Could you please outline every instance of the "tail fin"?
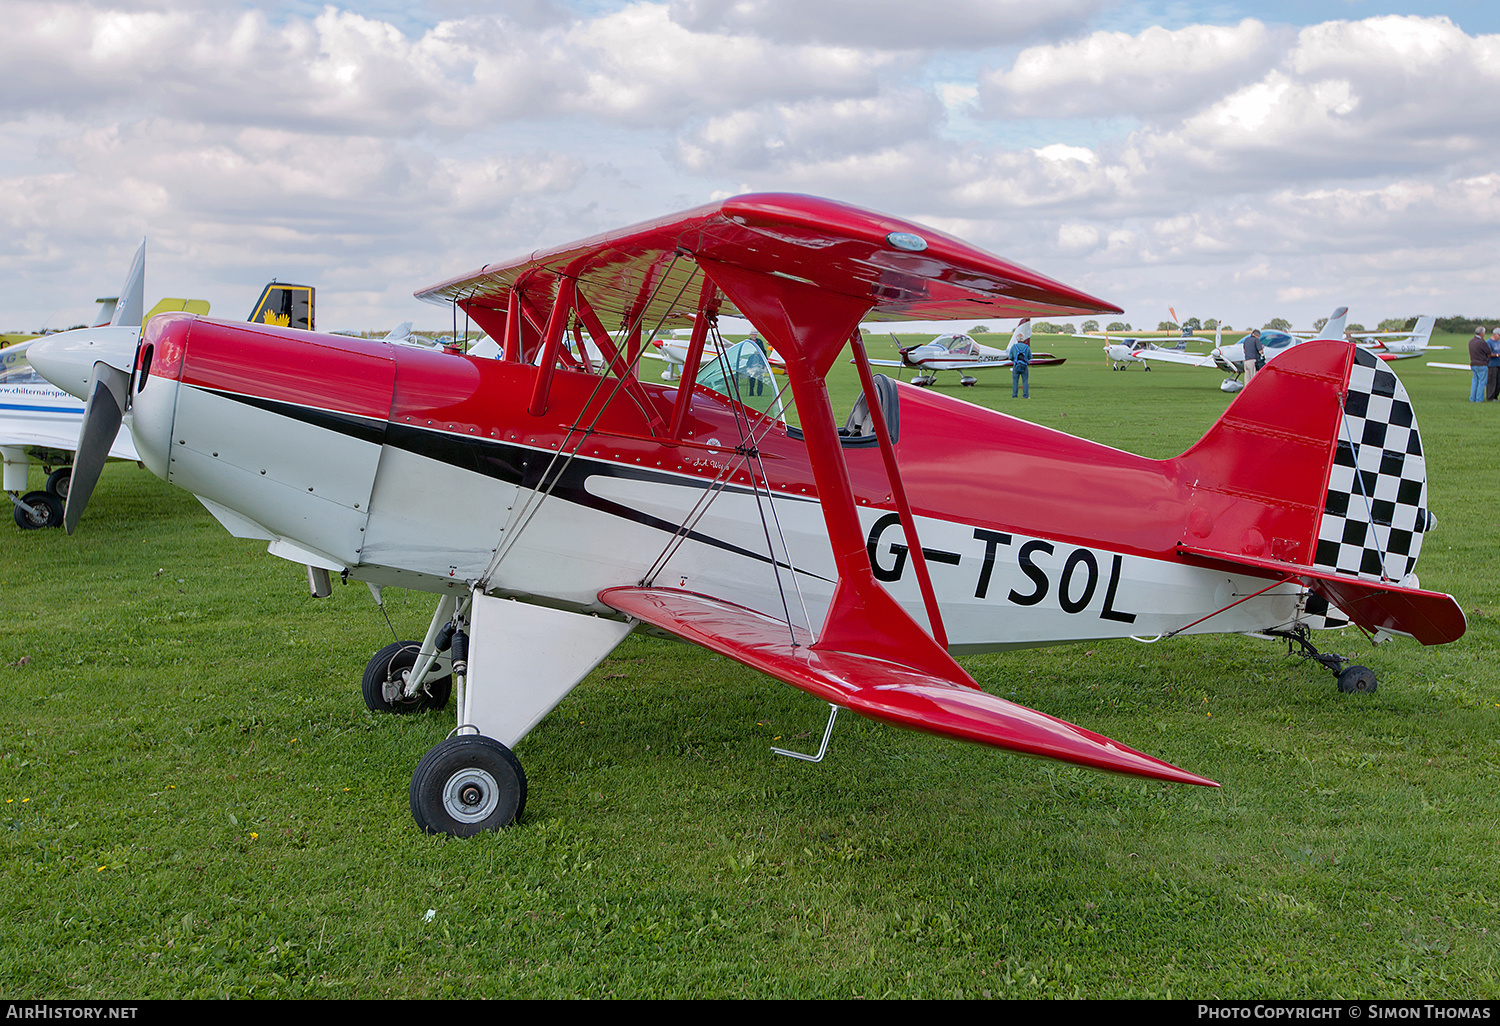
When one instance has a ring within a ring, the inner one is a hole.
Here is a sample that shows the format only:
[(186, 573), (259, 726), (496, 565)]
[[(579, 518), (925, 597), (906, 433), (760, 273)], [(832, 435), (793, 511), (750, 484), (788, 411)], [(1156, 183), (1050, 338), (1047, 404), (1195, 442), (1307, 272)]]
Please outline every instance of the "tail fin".
[(92, 327), (100, 327), (109, 325), (119, 304), (119, 296), (112, 297), (98, 297), (95, 301), (99, 306)]
[(247, 320), (251, 322), (276, 325), (310, 331), (314, 330), (315, 289), (310, 286), (273, 282), (266, 286)]
[(1193, 482), (1183, 554), (1294, 577), (1366, 628), (1407, 632), (1428, 644), (1453, 640), (1464, 632), (1463, 614), (1450, 597), (1419, 591), (1414, 572), (1424, 536), (1436, 522), (1427, 509), (1426, 459), (1409, 397), (1394, 373), (1372, 354), (1342, 341), (1316, 340), (1285, 351), (1258, 373), (1204, 438), (1178, 460), (1183, 480)]
[(1347, 306), (1336, 308), (1331, 318), (1317, 334), (1317, 338), (1342, 340), (1345, 334), (1348, 310)]
[(1014, 331), (1012, 337), (1012, 344), (1023, 341), (1029, 343), (1031, 337), (1032, 329), (1031, 318), (1028, 317), (1021, 320)]
[(139, 326), (143, 323), (142, 317), (144, 310), (144, 281), (146, 240), (143, 238), (134, 256), (119, 298), (109, 321), (110, 325)]
[(1430, 315), (1423, 315), (1418, 318), (1412, 330), (1410, 341), (1423, 348), (1428, 346), (1435, 323), (1435, 317)]

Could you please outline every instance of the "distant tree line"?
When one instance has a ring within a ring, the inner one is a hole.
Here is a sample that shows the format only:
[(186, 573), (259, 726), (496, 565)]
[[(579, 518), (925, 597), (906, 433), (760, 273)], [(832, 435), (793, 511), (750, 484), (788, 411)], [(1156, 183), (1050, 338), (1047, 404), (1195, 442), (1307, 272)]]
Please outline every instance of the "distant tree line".
[[(1484, 318), (1477, 318), (1461, 316), (1437, 317), (1434, 329), (1436, 333), (1472, 334), (1476, 328), (1483, 327), (1488, 330), (1500, 325), (1500, 317)], [(1404, 322), (1403, 327), (1390, 330), (1409, 330), (1414, 326), (1416, 318), (1411, 318)]]

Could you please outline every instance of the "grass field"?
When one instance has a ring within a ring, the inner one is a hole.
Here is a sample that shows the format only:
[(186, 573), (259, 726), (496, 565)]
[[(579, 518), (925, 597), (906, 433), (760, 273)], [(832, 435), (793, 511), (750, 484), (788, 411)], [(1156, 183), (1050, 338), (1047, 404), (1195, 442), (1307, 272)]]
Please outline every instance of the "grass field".
[[(633, 636), (518, 747), (532, 790), (519, 827), (461, 842), (419, 834), (407, 811), (407, 783), (418, 758), (451, 729), (451, 714), (381, 717), (364, 710), (358, 674), (392, 632), (361, 586), (309, 601), (303, 571), (225, 533), (191, 497), (126, 464), (109, 466), (79, 532), (7, 532), (0, 552), (0, 996), (10, 998), (323, 997), (1500, 997), (1500, 884), (1497, 879), (1500, 681), (1495, 614), (1500, 608), (1500, 488), (1493, 449), (1500, 408), (1467, 404), (1468, 374), (1399, 363), (1422, 426), (1437, 524), (1418, 567), (1424, 586), (1456, 595), (1471, 619), (1466, 637), (1436, 650), (1399, 638), (1372, 651), (1357, 633), (1322, 644), (1374, 666), (1382, 681), (1374, 696), (1340, 696), (1326, 670), (1287, 657), (1284, 646), (1234, 636), (1102, 643), (966, 659), (986, 689), (1105, 734), (1223, 783), (1217, 791), (1106, 776), (841, 717), (828, 760), (816, 767), (773, 757), (769, 745), (816, 748), (826, 708), (808, 696), (683, 643)], [(1033, 370), (1031, 402), (1011, 401), (1007, 371), (964, 390), (947, 374), (939, 390), (1153, 457), (1176, 454), (1228, 405), (1214, 372), (1179, 367), (1109, 372), (1096, 344), (1039, 336), (1033, 346), (1070, 357), (1066, 366)], [(386, 591), (387, 608), (402, 637), (420, 637), (431, 611), (425, 596)], [(854, 397), (853, 370), (841, 363), (830, 388), (842, 410)], [(429, 496), (434, 526), (456, 514)]]

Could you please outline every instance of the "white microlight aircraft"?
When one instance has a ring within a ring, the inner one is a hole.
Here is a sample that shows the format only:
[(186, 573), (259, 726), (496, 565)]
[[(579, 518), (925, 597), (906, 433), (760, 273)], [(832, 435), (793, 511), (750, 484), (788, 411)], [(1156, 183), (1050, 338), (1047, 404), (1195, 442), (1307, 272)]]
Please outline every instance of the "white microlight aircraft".
[[(15, 524), (24, 529), (63, 526), (81, 440), (80, 429), (86, 423), (85, 404), (79, 402), (81, 382), (68, 386), (46, 380), (29, 361), (39, 338), (0, 351), (0, 453), (4, 459), (3, 489), (13, 505)], [(104, 324), (43, 336), (60, 346), (77, 347), (80, 352), (112, 353), (135, 347), (145, 324), (167, 311), (206, 315), (211, 307), (206, 300), (165, 298), (143, 315), (145, 240), (135, 254), (119, 298), (100, 299), (101, 313), (111, 315)], [(312, 287), (272, 282), (265, 287), (252, 312), (251, 321), (312, 330), (314, 294)], [(140, 461), (130, 432), (114, 432), (106, 452), (90, 442), (86, 459), (99, 460), (99, 467), (87, 468), (82, 478), (91, 492), (104, 459)], [(45, 490), (25, 492), (31, 460), (41, 462), (49, 474)]]
[[(640, 622), (703, 646), (813, 694), (832, 706), (824, 749), (840, 708), (901, 726), (1118, 773), (1200, 785), (1213, 782), (1084, 729), (986, 693), (950, 654), (1116, 637), (1236, 631), (1306, 641), (1314, 600), (1375, 633), (1404, 632), (1429, 645), (1455, 640), (1467, 626), (1453, 598), (1418, 588), (1413, 568), (1427, 529), (1425, 464), (1406, 394), (1386, 365), (1343, 341), (1312, 342), (1274, 361), (1199, 443), (1177, 458), (1153, 461), (873, 374), (857, 327), (864, 321), (987, 319), (1119, 312), (1116, 307), (931, 229), (824, 199), (764, 193), (736, 198), (480, 269), (418, 293), (427, 300), (458, 304), (500, 347), (497, 359), (169, 314), (153, 321), (139, 342), (108, 353), (62, 339), (39, 343), (32, 360), (47, 377), (89, 399), (79, 459), (104, 453), (125, 412), (145, 465), (196, 496), (229, 529), (307, 567), (314, 594), (327, 592), (332, 574), (433, 593), (437, 605), (425, 639), (391, 644), (370, 658), (361, 687), (371, 709), (398, 712), (445, 705), (456, 689), (457, 729), (420, 759), (408, 790), (413, 816), (422, 829), (462, 836), (511, 824), (523, 813), (528, 781), (512, 748)], [(719, 316), (745, 317), (785, 360), (797, 425), (748, 400), (714, 323)], [(661, 327), (693, 326), (681, 385), (652, 384), (637, 373), (643, 347)], [(848, 345), (863, 391), (840, 430), (824, 379)], [(1345, 691), (1373, 688), (1370, 671), (1321, 654)], [(587, 365), (563, 343), (576, 325), (603, 357)], [(76, 482), (65, 514), (71, 528), (93, 483)], [(451, 513), (436, 525), (429, 513), (435, 495)]]
[[(1261, 345), (1267, 360), (1296, 345), (1316, 339), (1348, 339), (1385, 361), (1418, 356), (1431, 350), (1448, 348), (1428, 344), (1436, 318), (1429, 316), (1419, 317), (1412, 331), (1391, 333), (1369, 332), (1350, 334), (1345, 331), (1348, 307), (1339, 307), (1321, 329), (1307, 333), (1290, 332), (1267, 329), (1261, 331)], [(1206, 356), (1168, 351), (1158, 351), (1146, 354), (1151, 359), (1202, 367), (1215, 367), (1234, 376), (1221, 382), (1220, 390), (1231, 393), (1240, 391), (1244, 386), (1244, 349), (1242, 341), (1228, 345), (1219, 344)]]
[(1436, 346), (1429, 344), (1436, 318), (1430, 315), (1424, 315), (1417, 318), (1410, 333), (1356, 333), (1349, 336), (1382, 359), (1387, 361), (1417, 357), (1434, 350), (1447, 350), (1449, 346)]
[[(0, 350), (0, 458), (4, 458), (1, 486), (13, 505), (16, 525), (24, 529), (60, 526), (71, 477), (71, 467), (85, 407), (75, 397), (49, 383), (29, 365), (28, 353), (36, 338)], [(80, 330), (99, 337), (113, 332), (138, 333), (141, 324), (162, 311), (180, 311), (207, 315), (210, 303), (202, 300), (164, 299), (143, 316), (145, 239), (135, 253), (119, 296), (96, 299), (100, 308), (93, 327), (55, 334), (75, 335)], [(134, 461), (139, 459), (130, 436), (123, 434), (113, 439), (108, 454), (109, 458)], [(45, 490), (26, 492), (31, 461), (41, 462), (48, 475)]]
[[(665, 361), (669, 365), (660, 377), (664, 381), (679, 380), (692, 342), (660, 337), (653, 342), (656, 353), (648, 351), (642, 354)], [(785, 361), (779, 354), (760, 345), (773, 371), (785, 372)], [(584, 350), (596, 363), (603, 360), (597, 348), (585, 339), (581, 344)], [(704, 356), (709, 359), (716, 358), (717, 350), (711, 346), (705, 350)], [(575, 345), (571, 349), (576, 352), (579, 346)], [(750, 336), (755, 339), (759, 343), (758, 336)]]
[[(1112, 343), (1106, 334), (1103, 348), (1108, 366), (1113, 370), (1125, 370), (1130, 363), (1141, 363), (1145, 371), (1151, 371), (1150, 363), (1160, 353), (1166, 352), (1184, 356), (1200, 356), (1186, 352), (1189, 339), (1194, 337), (1192, 329), (1184, 329), (1175, 346), (1170, 346), (1138, 337), (1128, 337)], [(1216, 331), (1215, 346), (1221, 345), (1222, 329)], [(1211, 361), (1211, 357), (1202, 357)]]
[[(911, 384), (921, 387), (935, 384), (938, 371), (949, 370), (961, 372), (960, 385), (971, 387), (977, 384), (977, 379), (965, 371), (1008, 368), (1013, 364), (1008, 349), (1000, 350), (977, 343), (971, 336), (962, 333), (940, 335), (925, 343), (904, 347), (899, 347), (900, 361), (870, 360), (870, 365), (916, 369), (920, 372), (911, 379)], [(1031, 337), (1031, 318), (1024, 318), (1012, 334), (1012, 345), (1017, 342), (1029, 342)], [(1032, 366), (1061, 365), (1065, 360), (1049, 353), (1034, 353), (1029, 361)]]

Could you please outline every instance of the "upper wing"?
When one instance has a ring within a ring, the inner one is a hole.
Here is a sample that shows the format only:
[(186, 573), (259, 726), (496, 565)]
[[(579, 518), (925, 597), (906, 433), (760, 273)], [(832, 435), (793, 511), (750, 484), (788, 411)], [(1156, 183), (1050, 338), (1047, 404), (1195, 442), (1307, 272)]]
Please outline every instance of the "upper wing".
[[(696, 306), (702, 280), (701, 259), (803, 282), (826, 291), (871, 303), (866, 320), (994, 319), (1122, 312), (1112, 305), (935, 230), (835, 202), (801, 195), (759, 194), (739, 197), (484, 268), (419, 291), (417, 297), (441, 303), (456, 301), (480, 317), (483, 310), (504, 313), (511, 288), (518, 286), (530, 297), (555, 295), (559, 277), (574, 277), (583, 296), (605, 323), (686, 326)], [(743, 314), (726, 298), (718, 307), (721, 314)]]

